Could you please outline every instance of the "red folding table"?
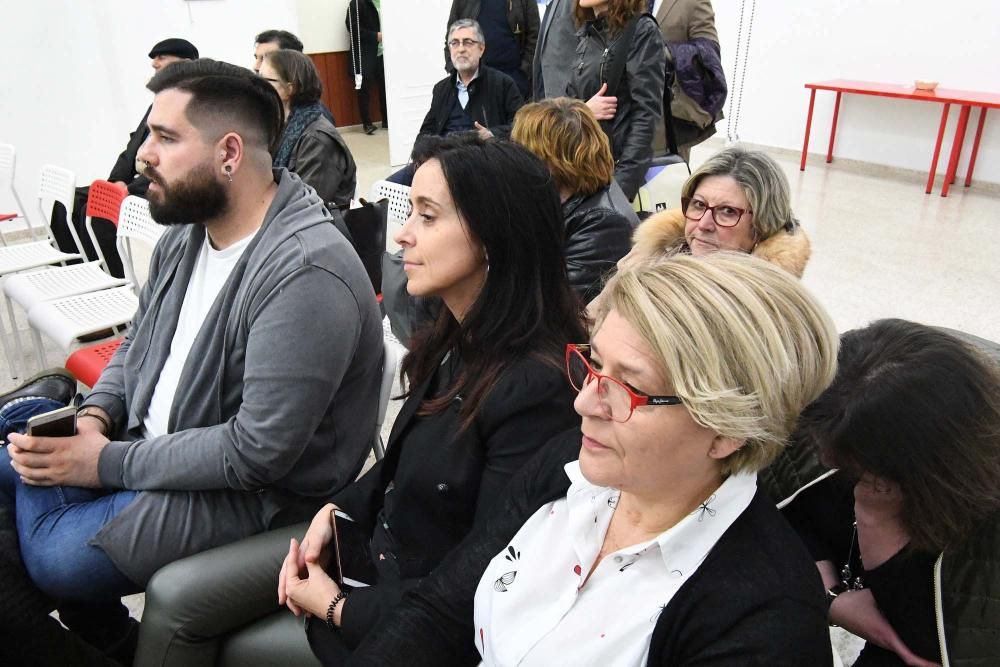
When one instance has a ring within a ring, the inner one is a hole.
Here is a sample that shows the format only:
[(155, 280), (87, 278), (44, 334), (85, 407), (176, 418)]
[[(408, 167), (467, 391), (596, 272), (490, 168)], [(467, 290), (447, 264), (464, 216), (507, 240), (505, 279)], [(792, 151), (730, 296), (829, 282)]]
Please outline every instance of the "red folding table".
[(816, 91), (823, 90), (837, 92), (826, 159), (829, 164), (832, 159), (841, 99), (844, 93), (942, 103), (943, 107), (925, 192), (929, 194), (932, 190), (951, 104), (959, 104), (961, 108), (941, 194), (942, 198), (947, 196), (950, 186), (955, 180), (961, 150), (964, 140), (971, 108), (976, 107), (980, 109), (977, 128), (964, 184), (967, 188), (971, 183), (987, 110), (1000, 108), (1000, 94), (937, 88), (933, 91), (919, 90), (912, 86), (840, 79), (804, 84), (811, 91), (800, 168), (804, 171), (806, 163)]

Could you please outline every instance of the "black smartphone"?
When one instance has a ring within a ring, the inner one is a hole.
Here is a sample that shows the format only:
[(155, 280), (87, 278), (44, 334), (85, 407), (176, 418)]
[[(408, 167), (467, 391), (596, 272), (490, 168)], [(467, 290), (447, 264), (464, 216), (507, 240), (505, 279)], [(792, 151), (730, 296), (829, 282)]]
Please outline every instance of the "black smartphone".
[(371, 561), (368, 537), (358, 524), (343, 513), (338, 510), (333, 513), (333, 541), (330, 561), (327, 566), (327, 572), (338, 585), (349, 590), (354, 588), (372, 585), (375, 581), (375, 568)]
[(27, 421), (27, 435), (42, 437), (68, 437), (76, 434), (77, 407), (73, 406), (68, 406), (30, 417)]

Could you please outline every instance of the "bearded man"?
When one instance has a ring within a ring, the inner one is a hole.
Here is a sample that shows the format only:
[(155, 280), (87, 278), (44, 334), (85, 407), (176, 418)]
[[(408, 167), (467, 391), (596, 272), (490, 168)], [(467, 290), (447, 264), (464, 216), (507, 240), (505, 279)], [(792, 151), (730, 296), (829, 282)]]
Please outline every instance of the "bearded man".
[(62, 622), (93, 645), (122, 657), (138, 633), (119, 597), (141, 591), (156, 570), (176, 559), (311, 516), (327, 497), (355, 478), (366, 458), (376, 418), (382, 354), (380, 316), (370, 283), (361, 262), (313, 190), (284, 169), (271, 170), (271, 153), (283, 126), (281, 102), (270, 84), (244, 68), (205, 59), (165, 67), (147, 85), (156, 94), (148, 119), (149, 137), (137, 154), (150, 181), (148, 196), (154, 220), (169, 227), (155, 249), (139, 307), (126, 338), (78, 412), (77, 435), (60, 439), (19, 435), (28, 416), (68, 402), (76, 385), (64, 372), (48, 371), (0, 399), (0, 424), (11, 443), (0, 452), (0, 503), (15, 510), (21, 555), (31, 580), (56, 603)]

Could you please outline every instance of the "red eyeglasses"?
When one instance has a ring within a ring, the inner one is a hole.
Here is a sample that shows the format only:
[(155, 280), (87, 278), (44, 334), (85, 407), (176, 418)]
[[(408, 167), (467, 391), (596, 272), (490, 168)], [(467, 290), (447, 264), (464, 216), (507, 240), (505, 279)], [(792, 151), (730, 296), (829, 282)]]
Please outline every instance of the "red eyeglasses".
[(679, 396), (656, 396), (639, 393), (615, 378), (596, 372), (589, 363), (590, 344), (567, 344), (565, 355), (567, 376), (573, 388), (579, 392), (596, 378), (598, 382), (598, 396), (608, 411), (612, 420), (621, 423), (628, 421), (636, 407), (648, 405), (653, 406), (680, 405), (684, 403)]

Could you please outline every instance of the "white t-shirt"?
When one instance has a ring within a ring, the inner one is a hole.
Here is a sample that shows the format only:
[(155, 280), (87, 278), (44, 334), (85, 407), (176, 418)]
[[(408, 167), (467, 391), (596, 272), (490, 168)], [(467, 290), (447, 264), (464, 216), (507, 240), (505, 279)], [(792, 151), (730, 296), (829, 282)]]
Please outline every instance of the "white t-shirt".
[(714, 545), (750, 503), (756, 491), (756, 473), (732, 475), (697, 510), (654, 539), (607, 555), (583, 584), (601, 549), (621, 492), (590, 484), (581, 473), (578, 461), (564, 467), (572, 483), (566, 497), (543, 506), (522, 527), (506, 548), (489, 563), (474, 597), (475, 642), (486, 666), (611, 665), (645, 665), (650, 639), (661, 611), (700, 565)]
[(143, 434), (147, 439), (168, 433), (168, 420), (179, 380), (193, 343), (203, 324), (204, 319), (241, 256), (256, 234), (251, 235), (222, 250), (212, 249), (207, 233), (188, 284), (170, 349), (152, 396), (148, 411), (143, 420)]

